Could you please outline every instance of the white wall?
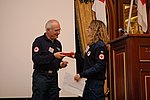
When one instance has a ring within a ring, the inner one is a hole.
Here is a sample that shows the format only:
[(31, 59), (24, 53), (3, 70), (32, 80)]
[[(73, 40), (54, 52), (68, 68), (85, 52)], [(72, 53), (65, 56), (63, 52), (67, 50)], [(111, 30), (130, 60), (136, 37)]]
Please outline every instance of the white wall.
[[(43, 32), (45, 32), (44, 26), (46, 22), (50, 19), (54, 18), (60, 21), (61, 26), (62, 30), (59, 39), (62, 42), (63, 46), (63, 51), (70, 52), (68, 51), (73, 51), (75, 50), (74, 25), (74, 0), (0, 0), (0, 98), (18, 98), (22, 97), (26, 98), (31, 97), (32, 91), (31, 92), (32, 84), (32, 73), (33, 69), (32, 65), (33, 65), (31, 58), (31, 48), (33, 40), (38, 36), (43, 34)], [(71, 73), (75, 73), (75, 61), (69, 58), (64, 58), (69, 61), (69, 65), (68, 68), (59, 71), (59, 84), (61, 88), (63, 86), (62, 82), (64, 74), (66, 71)], [(61, 96), (75, 96), (62, 90), (61, 92)]]

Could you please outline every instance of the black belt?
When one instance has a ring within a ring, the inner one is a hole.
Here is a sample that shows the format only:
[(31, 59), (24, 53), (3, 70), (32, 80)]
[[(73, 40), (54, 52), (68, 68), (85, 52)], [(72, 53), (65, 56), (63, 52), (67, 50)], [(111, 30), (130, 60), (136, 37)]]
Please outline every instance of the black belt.
[(46, 73), (51, 74), (56, 72), (57, 71), (49, 70), (34, 70), (41, 73)]

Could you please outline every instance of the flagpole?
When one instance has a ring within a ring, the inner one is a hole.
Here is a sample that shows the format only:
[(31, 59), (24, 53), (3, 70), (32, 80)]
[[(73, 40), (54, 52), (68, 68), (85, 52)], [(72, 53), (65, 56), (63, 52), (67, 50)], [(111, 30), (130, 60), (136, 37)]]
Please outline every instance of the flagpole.
[(127, 34), (129, 34), (130, 22), (132, 11), (133, 5), (133, 1), (135, 0), (131, 0), (130, 7), (129, 15), (128, 20), (127, 30)]

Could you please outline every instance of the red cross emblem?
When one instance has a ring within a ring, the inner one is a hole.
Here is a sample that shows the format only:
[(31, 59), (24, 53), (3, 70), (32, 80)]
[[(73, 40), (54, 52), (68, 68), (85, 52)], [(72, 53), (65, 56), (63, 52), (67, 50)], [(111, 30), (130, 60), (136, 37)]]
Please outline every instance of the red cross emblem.
[(100, 54), (99, 57), (100, 60), (103, 60), (104, 58), (104, 54)]
[(99, 1), (104, 3), (105, 0), (99, 0)]
[(143, 6), (146, 2), (146, 0), (141, 0)]
[(34, 52), (38, 52), (39, 50), (38, 46), (37, 48), (36, 46), (34, 49)]

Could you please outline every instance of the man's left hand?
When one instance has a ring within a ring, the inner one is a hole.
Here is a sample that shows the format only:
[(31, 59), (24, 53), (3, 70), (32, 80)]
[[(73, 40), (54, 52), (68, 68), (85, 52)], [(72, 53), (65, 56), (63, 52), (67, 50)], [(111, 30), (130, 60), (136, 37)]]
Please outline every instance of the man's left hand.
[(66, 61), (62, 61), (60, 64), (61, 69), (62, 68), (65, 68), (67, 66), (68, 62)]

